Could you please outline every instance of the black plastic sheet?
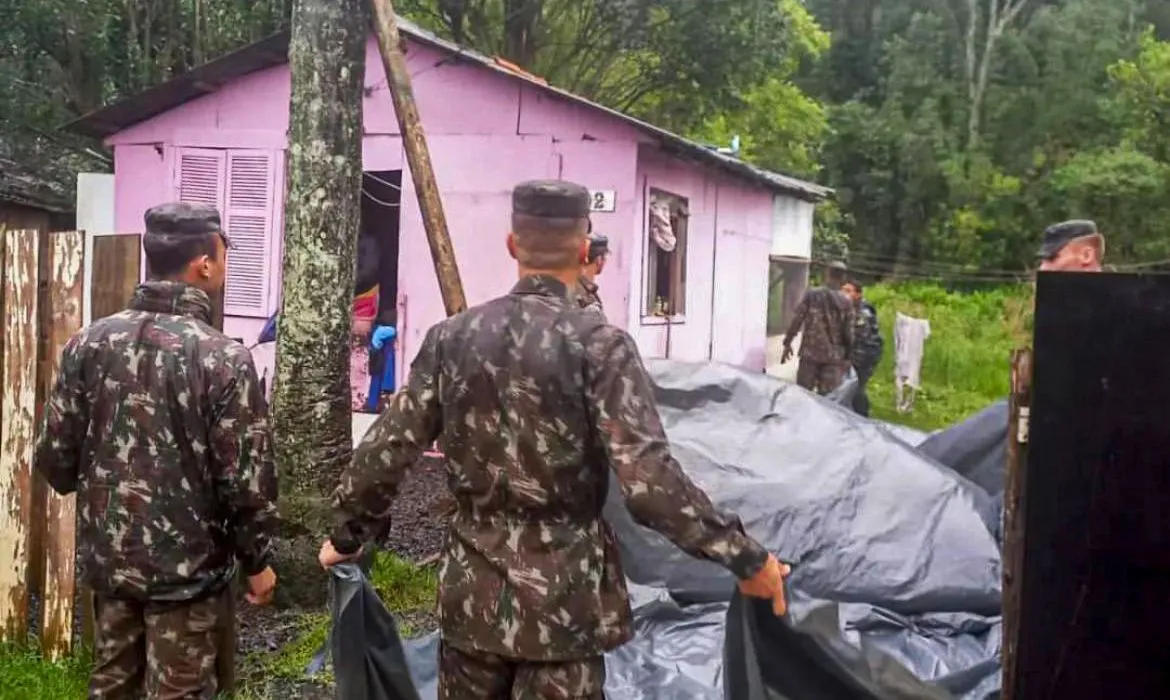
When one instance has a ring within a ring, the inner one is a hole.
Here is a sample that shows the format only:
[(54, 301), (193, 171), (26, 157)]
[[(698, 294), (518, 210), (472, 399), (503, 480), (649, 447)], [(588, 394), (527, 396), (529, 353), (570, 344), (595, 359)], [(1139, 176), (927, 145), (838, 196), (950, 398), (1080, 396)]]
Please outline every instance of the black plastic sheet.
[[(332, 661), (338, 698), (359, 700), (420, 700), (394, 618), (384, 605), (357, 564), (343, 564), (332, 568), (330, 579), (330, 607), (333, 621), (327, 648)], [(324, 655), (320, 652), (311, 667), (310, 672), (323, 665)]]
[[(734, 580), (719, 567), (687, 558), (662, 537), (634, 523), (614, 487), (604, 513), (618, 534), (635, 610), (636, 639), (607, 655), (607, 696), (612, 700), (766, 700), (823, 700), (837, 697), (912, 700), (943, 698), (982, 700), (994, 697), (999, 687), (1000, 552), (993, 534), (997, 507), (987, 491), (917, 451), (905, 440), (835, 402), (776, 379), (721, 365), (650, 361), (663, 420), (679, 462), (721, 508), (739, 513), (750, 533), (795, 568), (790, 580), (794, 602), (788, 620), (766, 619), (733, 607)], [(437, 638), (432, 635), (404, 643), (402, 652), (420, 700), (436, 697)], [(756, 679), (768, 689), (761, 695), (741, 695), (753, 664), (768, 671)], [(414, 695), (340, 695), (373, 700), (413, 700)], [(853, 695), (821, 694), (827, 683)], [(366, 667), (396, 669), (398, 662), (368, 663)]]

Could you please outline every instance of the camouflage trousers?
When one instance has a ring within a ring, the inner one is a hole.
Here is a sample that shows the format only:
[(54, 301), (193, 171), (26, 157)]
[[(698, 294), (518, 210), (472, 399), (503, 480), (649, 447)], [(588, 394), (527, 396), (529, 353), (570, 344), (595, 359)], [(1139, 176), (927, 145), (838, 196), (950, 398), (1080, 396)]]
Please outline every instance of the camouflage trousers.
[(234, 600), (230, 590), (194, 603), (157, 610), (140, 602), (102, 598), (95, 598), (95, 664), (90, 680), (88, 698), (95, 700), (212, 700), (223, 683), (225, 669), (220, 666), (220, 649), (235, 636)]
[(816, 392), (821, 395), (829, 394), (841, 385), (847, 372), (846, 367), (841, 363), (829, 363), (812, 361), (802, 357), (799, 361), (796, 380), (798, 385), (808, 390)]
[(571, 662), (530, 662), (510, 660), (491, 655), (462, 651), (442, 642), (440, 648), (438, 700), (604, 700), (605, 664), (602, 656)]

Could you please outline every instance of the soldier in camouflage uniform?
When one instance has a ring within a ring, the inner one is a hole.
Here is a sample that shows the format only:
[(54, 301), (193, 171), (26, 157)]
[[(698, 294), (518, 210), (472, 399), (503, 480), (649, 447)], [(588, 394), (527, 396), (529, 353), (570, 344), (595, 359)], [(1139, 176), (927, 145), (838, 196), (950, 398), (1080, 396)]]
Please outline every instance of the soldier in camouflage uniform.
[(840, 386), (847, 372), (853, 352), (854, 311), (852, 302), (840, 291), (847, 271), (843, 263), (835, 262), (827, 268), (825, 286), (808, 291), (801, 300), (783, 342), (782, 362), (786, 363), (792, 356), (791, 342), (803, 328), (797, 377), (797, 382), (800, 386), (823, 395), (832, 392)]
[(789, 570), (744, 533), (739, 519), (718, 512), (673, 459), (654, 401), (651, 383), (631, 336), (581, 308), (572, 292), (588, 253), (589, 192), (577, 184), (555, 181), (525, 183), (515, 188), (509, 250), (519, 264), (520, 279), (511, 292), (431, 327), (411, 368), (407, 384), (363, 439), (335, 495), (339, 526), (321, 548), (320, 561), (325, 568), (355, 557), (363, 543), (374, 541), (389, 527), (389, 507), (407, 470), (435, 440), (447, 457), (448, 481), (457, 505), (446, 541), (438, 606), (441, 629), (439, 700), (475, 700), (603, 698), (605, 653), (633, 637), (631, 613), (615, 534), (601, 516), (613, 467), (635, 520), (662, 533), (691, 555), (723, 565), (739, 577), (744, 594), (772, 600), (775, 611), (784, 611), (782, 580)]
[(265, 403), (249, 351), (211, 327), (210, 295), (222, 289), (227, 242), (214, 207), (166, 203), (147, 212), (143, 245), (154, 280), (139, 286), (126, 310), (95, 322), (68, 341), (62, 353), (58, 378), (44, 409), (44, 425), (36, 448), (35, 465), (58, 494), (77, 493), (79, 517), (78, 552), (82, 580), (95, 592), (96, 659), (89, 690), (90, 699), (209, 700), (217, 694), (217, 653), (221, 639), (235, 636), (230, 585), (240, 567), (248, 577), (250, 602), (269, 603), (277, 579), (268, 565), (275, 525), (277, 489)]
[(843, 286), (843, 293), (853, 301), (855, 308), (854, 337), (852, 363), (857, 374), (858, 384), (853, 403), (854, 410), (860, 415), (868, 417), (870, 406), (867, 391), (868, 380), (872, 377), (883, 351), (883, 344), (876, 309), (863, 298), (863, 285), (859, 281), (851, 280)]
[(579, 280), (578, 301), (582, 307), (598, 314), (602, 320), (606, 320), (602, 303), (598, 294), (598, 286), (595, 280), (603, 271), (609, 253), (607, 237), (601, 234), (591, 233), (589, 237), (589, 249), (586, 262), (581, 268), (581, 272)]
[(1105, 241), (1095, 222), (1088, 220), (1071, 220), (1049, 226), (1044, 232), (1042, 245), (1038, 252), (1039, 271), (1102, 272)]

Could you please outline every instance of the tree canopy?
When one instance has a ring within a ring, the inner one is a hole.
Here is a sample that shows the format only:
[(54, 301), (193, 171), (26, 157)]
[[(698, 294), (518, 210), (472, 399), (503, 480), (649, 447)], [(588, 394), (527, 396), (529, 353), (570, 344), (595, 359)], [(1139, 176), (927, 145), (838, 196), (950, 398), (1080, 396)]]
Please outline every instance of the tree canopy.
[[(567, 89), (719, 148), (738, 147), (738, 156), (765, 167), (818, 180), (838, 190), (837, 201), (822, 207), (817, 239), (847, 250), (853, 267), (885, 275), (1011, 279), (1031, 265), (1037, 237), (1048, 222), (1083, 216), (1095, 218), (1107, 234), (1113, 262), (1155, 262), (1170, 254), (1163, 193), (1170, 177), (1170, 0), (609, 0), (398, 0), (398, 11), (437, 33), (491, 55), (501, 56)], [(104, 158), (100, 145), (56, 131), (53, 126), (287, 26), (290, 0), (0, 0), (0, 79), (12, 87), (0, 97), (0, 154), (57, 167), (93, 167)]]

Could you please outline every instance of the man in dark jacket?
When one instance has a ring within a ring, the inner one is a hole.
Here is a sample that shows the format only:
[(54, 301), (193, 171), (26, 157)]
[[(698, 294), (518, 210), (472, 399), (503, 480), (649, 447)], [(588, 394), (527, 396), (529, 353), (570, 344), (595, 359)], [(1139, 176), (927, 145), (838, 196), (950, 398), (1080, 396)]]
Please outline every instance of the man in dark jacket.
[(854, 337), (852, 363), (857, 375), (858, 384), (853, 403), (854, 410), (860, 415), (869, 417), (870, 404), (867, 393), (867, 386), (883, 353), (883, 344), (876, 309), (863, 298), (863, 285), (858, 281), (852, 280), (843, 285), (843, 292), (851, 299), (855, 306)]
[(429, 329), (402, 391), (365, 436), (335, 495), (339, 526), (319, 554), (326, 568), (351, 558), (389, 527), (389, 508), (409, 466), (436, 440), (447, 457), (448, 481), (457, 505), (446, 541), (438, 605), (441, 633), (438, 697), (442, 700), (505, 700), (518, 697), (602, 699), (605, 678), (604, 653), (633, 637), (632, 617), (615, 534), (601, 515), (612, 472), (619, 480), (635, 520), (666, 535), (686, 553), (723, 565), (738, 577), (745, 595), (772, 599), (774, 610), (784, 612), (782, 579), (788, 570), (745, 533), (738, 518), (718, 512), (705, 494), (688, 479), (671, 453), (655, 404), (652, 387), (632, 337), (580, 306), (573, 293), (588, 252), (589, 193), (580, 185), (555, 181), (524, 183), (515, 189), (509, 250), (518, 263), (520, 279), (510, 293), (449, 318)]
[(214, 207), (166, 203), (147, 212), (143, 247), (154, 279), (138, 287), (128, 309), (93, 323), (71, 339), (63, 349), (57, 382), (44, 408), (44, 423), (35, 454), (35, 466), (59, 494), (77, 493), (80, 577), (95, 593), (96, 664), (90, 680), (89, 699), (210, 700), (215, 693), (218, 643), (232, 624), (231, 584), (240, 567), (248, 578), (250, 602), (270, 603), (276, 579), (269, 562), (276, 523), (277, 486), (265, 403), (249, 350), (211, 327), (211, 296), (223, 287), (227, 241)]
[(840, 290), (845, 280), (846, 268), (843, 263), (833, 262), (826, 270), (825, 285), (808, 291), (800, 301), (783, 342), (782, 364), (788, 362), (793, 353), (791, 345), (796, 335), (801, 334), (800, 358), (797, 375), (797, 383), (806, 389), (824, 395), (832, 392), (840, 386), (848, 370), (853, 353), (854, 305)]

